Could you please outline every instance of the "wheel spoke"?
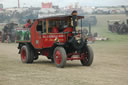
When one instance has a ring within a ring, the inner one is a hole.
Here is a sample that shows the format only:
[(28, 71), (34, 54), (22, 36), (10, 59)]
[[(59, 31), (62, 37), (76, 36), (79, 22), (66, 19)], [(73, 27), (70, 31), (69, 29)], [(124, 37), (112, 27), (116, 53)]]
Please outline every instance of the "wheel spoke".
[(83, 52), (81, 56), (83, 57), (81, 60), (82, 65), (86, 66), (90, 66), (92, 64), (93, 60), (93, 52), (90, 46), (88, 46), (88, 47), (83, 49)]
[(24, 62), (26, 58), (26, 53), (25, 49), (22, 49), (21, 54), (21, 56), (22, 58)]
[(60, 51), (57, 50), (55, 56), (56, 63), (59, 64), (61, 63), (61, 59), (62, 60)]
[(57, 67), (62, 68), (63, 68), (66, 63), (67, 57), (65, 50), (63, 47), (56, 47), (54, 51), (54, 61)]

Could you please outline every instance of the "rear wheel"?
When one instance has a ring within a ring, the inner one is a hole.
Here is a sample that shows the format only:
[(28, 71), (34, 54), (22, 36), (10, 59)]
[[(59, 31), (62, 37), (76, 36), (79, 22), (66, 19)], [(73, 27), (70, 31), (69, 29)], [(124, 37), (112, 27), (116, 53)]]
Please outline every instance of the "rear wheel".
[(55, 63), (57, 67), (62, 68), (64, 67), (66, 63), (67, 57), (65, 50), (63, 47), (56, 47), (53, 54), (54, 59), (54, 63)]
[(29, 45), (24, 45), (23, 47), (22, 45), (21, 52), (21, 59), (23, 63), (33, 63), (33, 55), (32, 57), (31, 52), (32, 52)]
[(81, 64), (84, 66), (90, 66), (92, 64), (94, 55), (91, 47), (89, 46), (85, 47), (87, 48), (83, 48), (83, 54), (82, 52), (81, 57), (83, 57), (82, 61), (81, 59)]

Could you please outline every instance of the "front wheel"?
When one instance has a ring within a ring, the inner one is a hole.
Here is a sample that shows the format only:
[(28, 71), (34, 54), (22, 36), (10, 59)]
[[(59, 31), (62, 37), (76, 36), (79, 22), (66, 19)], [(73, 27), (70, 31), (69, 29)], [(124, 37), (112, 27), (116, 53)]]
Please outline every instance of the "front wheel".
[(57, 67), (62, 68), (64, 67), (66, 63), (67, 57), (65, 50), (63, 47), (56, 47), (53, 54), (54, 59), (54, 63), (55, 63)]
[(83, 57), (82, 61), (81, 59), (81, 64), (84, 66), (90, 66), (92, 64), (94, 56), (92, 48), (89, 46), (85, 46), (87, 47), (83, 48), (83, 54), (82, 52), (81, 57)]

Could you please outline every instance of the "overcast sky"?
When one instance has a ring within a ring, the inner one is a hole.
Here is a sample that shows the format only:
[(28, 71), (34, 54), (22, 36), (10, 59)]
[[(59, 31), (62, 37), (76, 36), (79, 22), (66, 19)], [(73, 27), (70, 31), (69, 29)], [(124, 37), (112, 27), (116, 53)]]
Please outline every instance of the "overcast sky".
[[(124, 5), (128, 5), (128, 0), (20, 0), (21, 7), (26, 7), (24, 6), (31, 7), (29, 6), (37, 7), (41, 7), (41, 2), (53, 2), (53, 4), (58, 5), (62, 7), (73, 3), (76, 2), (80, 2), (78, 3), (82, 6), (109, 6)], [(18, 0), (0, 0), (0, 3), (3, 3), (4, 7), (4, 8), (13, 7), (17, 7)]]

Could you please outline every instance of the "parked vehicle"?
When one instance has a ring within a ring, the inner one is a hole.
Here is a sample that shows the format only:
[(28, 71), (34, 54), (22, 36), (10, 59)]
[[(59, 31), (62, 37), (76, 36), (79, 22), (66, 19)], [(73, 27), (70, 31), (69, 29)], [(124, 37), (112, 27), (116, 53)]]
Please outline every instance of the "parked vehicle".
[(9, 42), (15, 42), (16, 32), (16, 27), (19, 25), (15, 23), (9, 23), (7, 24), (6, 24), (2, 30), (2, 43), (3, 43), (7, 40)]
[[(85, 66), (89, 66), (92, 64), (93, 60), (93, 53), (92, 49), (87, 43), (87, 39), (83, 38), (82, 33), (82, 23), (81, 26), (81, 31), (77, 31), (75, 32), (72, 25), (71, 25), (73, 21), (72, 20), (72, 16), (70, 15), (66, 15), (62, 16), (63, 15), (59, 16), (46, 17), (39, 19), (35, 19), (34, 23), (32, 24), (31, 28), (21, 28), (17, 29), (17, 38), (16, 42), (20, 44), (18, 45), (19, 53), (21, 55), (21, 59), (23, 63), (33, 63), (34, 60), (38, 59), (39, 55), (44, 55), (53, 62), (54, 62), (57, 67), (63, 68), (65, 65), (67, 60), (80, 60), (82, 65)], [(85, 17), (83, 16), (77, 16), (77, 19), (83, 21), (81, 20)], [(72, 56), (75, 55), (77, 56)]]
[(128, 24), (125, 24), (125, 22), (120, 23), (122, 22), (119, 20), (109, 20), (108, 23), (108, 30), (114, 33), (114, 32), (120, 34), (124, 34), (128, 33)]

